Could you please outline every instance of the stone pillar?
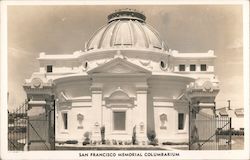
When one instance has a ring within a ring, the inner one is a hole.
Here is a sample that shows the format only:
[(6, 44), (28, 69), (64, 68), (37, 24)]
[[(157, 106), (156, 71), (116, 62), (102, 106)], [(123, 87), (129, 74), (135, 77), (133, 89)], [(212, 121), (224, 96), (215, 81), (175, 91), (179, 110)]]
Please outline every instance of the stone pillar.
[(136, 85), (137, 92), (136, 90), (137, 97), (137, 101), (136, 124), (136, 136), (139, 143), (140, 145), (142, 141), (147, 142), (148, 138), (147, 140), (147, 88), (148, 88), (147, 84), (142, 84), (144, 85)]
[(92, 140), (101, 141), (101, 136), (100, 129), (102, 121), (102, 90), (102, 86), (103, 85), (95, 83), (97, 84), (92, 84), (91, 88), (92, 94), (92, 111), (93, 111), (92, 116), (93, 120), (92, 118), (92, 136), (91, 138)]
[(50, 138), (55, 135), (53, 135), (54, 133), (49, 131), (51, 131), (50, 125), (51, 126), (55, 122), (51, 122), (52, 118), (50, 114), (51, 109), (53, 109), (53, 103), (52, 103), (54, 99), (53, 92), (54, 84), (52, 80), (47, 81), (45, 77), (36, 76), (30, 79), (31, 83), (26, 81), (23, 87), (27, 95), (27, 98), (30, 99), (30, 100), (28, 104), (28, 112), (27, 110), (28, 117), (27, 138), (28, 146), (28, 150), (49, 150), (54, 149), (54, 142)]

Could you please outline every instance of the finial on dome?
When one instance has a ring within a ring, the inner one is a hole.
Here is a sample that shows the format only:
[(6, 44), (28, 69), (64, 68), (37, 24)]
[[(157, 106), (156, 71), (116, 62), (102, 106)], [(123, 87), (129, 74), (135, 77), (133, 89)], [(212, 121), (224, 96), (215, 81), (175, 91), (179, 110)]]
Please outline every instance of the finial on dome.
[(108, 18), (108, 23), (109, 23), (115, 20), (120, 20), (124, 19), (129, 20), (137, 20), (141, 22), (145, 22), (146, 18), (144, 14), (141, 12), (136, 11), (138, 10), (127, 8), (123, 9), (115, 10), (115, 12), (109, 15)]

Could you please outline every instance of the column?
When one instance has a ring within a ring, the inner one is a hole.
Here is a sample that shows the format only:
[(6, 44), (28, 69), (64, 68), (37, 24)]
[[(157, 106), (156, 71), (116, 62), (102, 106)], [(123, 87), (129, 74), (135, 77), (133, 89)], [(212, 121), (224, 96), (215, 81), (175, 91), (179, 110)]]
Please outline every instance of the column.
[(92, 140), (101, 141), (101, 136), (100, 129), (102, 121), (102, 88), (102, 84), (96, 83), (94, 85), (93, 83), (91, 87), (92, 97), (92, 130), (92, 136), (91, 138)]
[(136, 119), (136, 131), (137, 139), (140, 145), (142, 141), (147, 142), (148, 138), (147, 137), (147, 91), (148, 85), (146, 84), (139, 84), (141, 85), (136, 85), (137, 102), (136, 117), (137, 118), (133, 117)]

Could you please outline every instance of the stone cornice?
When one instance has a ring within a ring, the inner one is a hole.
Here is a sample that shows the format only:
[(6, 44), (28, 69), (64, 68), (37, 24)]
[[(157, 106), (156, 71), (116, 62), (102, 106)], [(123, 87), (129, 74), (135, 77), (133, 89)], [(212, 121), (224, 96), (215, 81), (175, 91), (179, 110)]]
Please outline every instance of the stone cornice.
[(213, 92), (209, 92), (199, 91), (193, 91), (193, 92), (188, 94), (188, 95), (190, 98), (201, 97), (216, 97), (217, 93), (218, 95), (219, 90), (214, 90)]

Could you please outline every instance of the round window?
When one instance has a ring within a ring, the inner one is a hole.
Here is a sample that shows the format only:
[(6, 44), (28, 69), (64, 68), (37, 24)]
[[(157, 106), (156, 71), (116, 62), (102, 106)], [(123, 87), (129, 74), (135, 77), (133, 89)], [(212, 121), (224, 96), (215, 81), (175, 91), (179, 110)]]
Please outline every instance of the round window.
[(165, 69), (163, 68), (165, 68), (165, 63), (166, 62), (162, 61), (160, 63), (161, 68)]

